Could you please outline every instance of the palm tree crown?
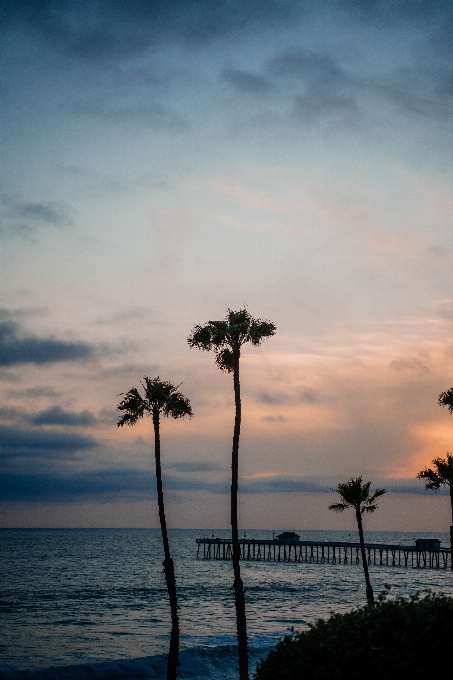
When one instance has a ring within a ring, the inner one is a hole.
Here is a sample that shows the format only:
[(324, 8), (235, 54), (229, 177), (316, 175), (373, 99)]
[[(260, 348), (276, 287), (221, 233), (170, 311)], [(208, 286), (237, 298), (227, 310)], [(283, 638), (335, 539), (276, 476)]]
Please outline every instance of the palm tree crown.
[(439, 457), (432, 461), (433, 468), (426, 468), (417, 474), (417, 478), (425, 481), (425, 488), (428, 489), (438, 490), (443, 485), (453, 486), (453, 454), (447, 452), (445, 459)]
[(378, 507), (375, 500), (386, 492), (385, 489), (377, 489), (370, 497), (369, 492), (371, 481), (363, 484), (361, 476), (347, 482), (338, 484), (336, 491), (342, 498), (342, 502), (335, 504), (329, 506), (329, 509), (341, 512), (347, 509), (352, 508), (362, 516), (367, 512), (374, 512)]
[(193, 414), (189, 400), (182, 395), (173, 384), (169, 382), (160, 380), (159, 377), (151, 379), (145, 375), (141, 384), (144, 389), (144, 397), (141, 396), (137, 388), (132, 388), (124, 395), (124, 399), (117, 405), (117, 410), (125, 412), (118, 421), (118, 426), (129, 425), (135, 425), (146, 413), (152, 416), (162, 413), (164, 416), (178, 418), (188, 415), (190, 418)]
[(219, 368), (228, 372), (234, 371), (234, 359), (240, 355), (240, 349), (243, 344), (249, 342), (255, 346), (259, 346), (262, 340), (275, 334), (276, 326), (271, 322), (253, 318), (245, 308), (236, 312), (229, 309), (225, 320), (215, 321), (208, 321), (204, 326), (196, 325), (188, 339), (189, 346), (208, 351), (214, 350), (216, 354), (216, 362)]
[(438, 398), (438, 404), (441, 406), (447, 406), (450, 413), (453, 413), (453, 388), (450, 388), (450, 389), (446, 391), (441, 393)]

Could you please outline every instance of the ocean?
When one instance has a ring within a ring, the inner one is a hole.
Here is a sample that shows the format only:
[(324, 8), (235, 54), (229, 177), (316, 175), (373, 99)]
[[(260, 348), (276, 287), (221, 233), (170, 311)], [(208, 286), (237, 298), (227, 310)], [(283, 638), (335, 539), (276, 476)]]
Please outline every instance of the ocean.
[[(131, 529), (4, 529), (0, 531), (2, 563), (0, 594), (0, 679), (5, 680), (139, 680), (165, 678), (165, 656), (168, 650), (170, 615), (162, 567), (162, 544), (159, 530)], [(361, 565), (345, 565), (263, 562), (242, 562), (242, 573), (246, 594), (251, 670), (252, 675), (256, 664), (289, 629), (301, 630), (318, 619), (365, 604), (363, 571)], [(229, 537), (229, 531), (170, 530), (171, 548), (176, 567), (181, 633), (180, 678), (227, 680), (237, 677), (237, 663), (231, 563), (196, 559), (196, 537)], [(409, 595), (426, 590), (453, 595), (453, 572), (442, 570), (371, 566), (372, 584), (376, 595), (389, 583), (391, 587), (390, 596)], [(448, 533), (366, 532), (366, 542), (413, 544), (415, 538), (434, 537), (449, 545)], [(301, 540), (357, 541), (357, 535), (352, 532), (299, 530)], [(272, 538), (272, 531), (247, 530), (247, 538)]]

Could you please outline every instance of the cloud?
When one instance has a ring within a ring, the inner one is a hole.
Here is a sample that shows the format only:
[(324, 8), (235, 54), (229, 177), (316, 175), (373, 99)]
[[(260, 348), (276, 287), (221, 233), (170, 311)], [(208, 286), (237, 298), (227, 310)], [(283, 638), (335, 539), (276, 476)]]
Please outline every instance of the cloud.
[(79, 426), (87, 426), (95, 423), (96, 419), (90, 411), (86, 410), (80, 412), (66, 411), (57, 406), (53, 406), (33, 416), (32, 421), (33, 425), (56, 425)]
[(54, 362), (75, 361), (88, 359), (93, 356), (94, 348), (86, 342), (73, 342), (61, 340), (52, 337), (44, 338), (33, 335), (28, 335), (20, 332), (19, 324), (9, 321), (0, 322), (0, 366), (9, 366), (26, 363), (41, 364), (46, 364)]
[(317, 391), (310, 388), (302, 388), (298, 395), (298, 401), (304, 403), (314, 404), (320, 402), (320, 396)]
[[(48, 501), (56, 501), (67, 502), (91, 499), (100, 502), (117, 499), (133, 501), (155, 499), (156, 494), (154, 471), (134, 468), (109, 468), (105, 469), (86, 470), (52, 474), (38, 474), (7, 472), (0, 477), (0, 495), (4, 501), (27, 501), (31, 502)], [(216, 493), (229, 493), (229, 483), (204, 483), (197, 479), (190, 479), (164, 475), (164, 491), (210, 491)]]
[(176, 461), (171, 463), (167, 463), (166, 466), (167, 468), (174, 469), (179, 472), (195, 473), (196, 472), (207, 472), (218, 471), (223, 470), (223, 467), (217, 463), (212, 461)]
[(95, 100), (74, 103), (72, 109), (74, 113), (97, 117), (105, 121), (124, 122), (130, 124), (131, 120), (138, 120), (150, 127), (159, 130), (166, 130), (172, 132), (186, 132), (190, 127), (186, 120), (176, 112), (167, 107), (157, 103), (139, 102), (131, 103), (130, 99), (126, 104), (119, 101), (116, 96), (109, 101), (104, 99), (101, 103)]
[(453, 320), (453, 300), (443, 300), (439, 305), (439, 315), (443, 318), (449, 320)]
[(270, 24), (274, 27), (288, 23), (292, 18), (300, 13), (301, 4), (290, 0), (250, 0), (245, 4), (239, 0), (219, 0), (214, 3), (209, 0), (194, 0), (188, 3), (183, 0), (172, 0), (145, 3), (132, 0), (124, 3), (107, 0), (90, 7), (86, 20), (80, 20), (81, 10), (58, 0), (22, 2), (9, 3), (4, 0), (1, 4), (2, 17), (5, 24), (16, 25), (36, 31), (55, 48), (59, 48), (68, 56), (85, 61), (96, 61), (112, 59), (124, 59), (142, 54), (149, 48), (159, 44), (181, 43), (186, 46), (198, 47), (220, 38)]
[[(82, 500), (93, 500), (100, 502), (119, 500), (126, 501), (155, 500), (156, 496), (154, 472), (150, 469), (126, 468), (106, 468), (102, 469), (70, 471), (51, 473), (24, 473), (6, 472), (0, 478), (0, 495), (4, 501), (15, 502), (19, 501), (38, 502), (74, 502)], [(304, 478), (287, 475), (271, 475), (252, 478), (241, 478), (240, 483), (240, 494), (255, 495), (274, 493), (317, 493), (334, 495), (335, 482), (327, 478)], [(230, 478), (226, 475), (216, 482), (196, 477), (164, 475), (163, 483), (165, 492), (199, 492), (226, 495), (230, 494)], [(425, 490), (422, 484), (413, 479), (383, 479), (374, 483), (372, 488), (384, 487), (388, 493), (427, 495), (434, 493)], [(219, 470), (214, 463), (194, 462), (193, 466), (175, 463), (165, 466), (188, 472)], [(443, 489), (438, 493), (445, 495), (447, 491)]]
[(224, 71), (221, 77), (239, 92), (254, 95), (258, 95), (269, 92), (269, 90), (273, 89), (273, 84), (268, 79), (261, 75), (240, 70), (229, 68)]
[(414, 359), (407, 360), (401, 359), (397, 359), (392, 361), (390, 365), (395, 371), (400, 372), (410, 372), (423, 373), (428, 374), (430, 371), (428, 367), (423, 364), (420, 360)]
[(90, 450), (99, 446), (98, 442), (91, 436), (59, 431), (51, 431), (39, 429), (22, 429), (0, 425), (1, 457), (5, 460), (10, 460), (17, 457), (38, 458), (64, 458), (80, 451)]
[(9, 396), (14, 397), (22, 397), (34, 399), (43, 397), (46, 398), (52, 398), (57, 397), (59, 393), (55, 389), (48, 387), (38, 387), (29, 388), (21, 390), (10, 390), (8, 393)]
[(20, 197), (3, 194), (0, 198), (0, 231), (4, 236), (21, 237), (30, 237), (37, 229), (48, 226), (56, 228), (60, 228), (74, 225), (74, 211), (68, 206), (62, 203), (50, 202), (46, 203), (40, 202), (27, 201)]
[[(263, 64), (261, 72), (229, 68), (224, 71), (221, 78), (229, 83), (239, 95), (262, 95), (278, 91), (281, 105), (286, 111), (283, 116), (308, 126), (320, 120), (344, 124), (361, 130), (367, 120), (367, 132), (371, 123), (375, 127), (381, 117), (393, 115), (395, 111), (411, 117), (437, 120), (445, 125), (451, 125), (453, 110), (451, 95), (453, 76), (453, 70), (450, 63), (443, 63), (436, 50), (415, 50), (411, 62), (403, 67), (393, 66), (375, 72), (363, 56), (361, 71), (357, 67), (357, 58), (353, 67), (344, 55), (329, 48), (320, 51), (296, 48), (292, 48), (270, 58)], [(429, 35), (430, 28), (425, 25), (424, 36)], [(354, 24), (350, 23), (350, 30), (354, 30)], [(276, 115), (275, 105), (271, 117)], [(267, 120), (268, 114), (264, 114), (263, 121)], [(353, 22), (354, 18), (350, 16), (348, 21)]]
[(143, 324), (145, 322), (150, 322), (155, 325), (159, 325), (163, 323), (165, 319), (165, 314), (153, 308), (135, 305), (129, 308), (114, 313), (96, 320), (96, 323), (103, 325), (116, 325), (129, 327), (131, 323)]
[(277, 405), (288, 403), (291, 399), (290, 395), (286, 393), (282, 392), (274, 392), (261, 391), (256, 396), (258, 402), (272, 405), (279, 404)]
[(133, 500), (149, 499), (155, 493), (153, 476), (137, 469), (103, 469), (105, 470), (82, 471), (75, 473), (63, 475), (35, 474), (21, 474), (9, 473), (3, 474), (0, 480), (1, 498), (6, 501), (50, 502), (54, 501), (67, 502), (91, 499), (102, 502), (114, 498)]
[(255, 396), (258, 402), (271, 405), (282, 405), (290, 403), (305, 403), (312, 404), (319, 403), (320, 398), (317, 392), (311, 388), (303, 387), (299, 391), (292, 395), (285, 392), (277, 392), (261, 391)]
[(446, 121), (452, 118), (453, 110), (451, 94), (453, 77), (453, 69), (434, 65), (427, 66), (417, 63), (416, 65), (403, 69), (396, 73), (394, 77), (381, 85), (376, 82), (376, 91), (381, 90), (382, 94), (400, 109), (406, 112), (430, 119), (434, 118)]
[(438, 491), (426, 490), (423, 483), (421, 481), (414, 479), (405, 479), (395, 479), (391, 480), (387, 479), (381, 480), (377, 483), (373, 485), (373, 488), (385, 488), (388, 493), (397, 493), (421, 495), (430, 495), (434, 493), (442, 495), (446, 495), (449, 493), (448, 489), (444, 488), (439, 489)]
[(280, 88), (285, 88), (289, 94), (294, 93), (293, 99), (293, 115), (296, 119), (309, 123), (324, 116), (333, 114), (338, 115), (342, 118), (357, 119), (359, 108), (357, 97), (363, 88), (361, 80), (346, 71), (335, 57), (327, 52), (322, 53), (299, 49), (295, 49), (279, 55), (270, 60), (266, 68), (267, 72), (277, 80)]
[(316, 481), (305, 479), (296, 478), (289, 476), (276, 475), (267, 477), (259, 477), (252, 479), (241, 480), (240, 485), (240, 491), (243, 493), (252, 494), (275, 493), (312, 492), (320, 492), (325, 493), (332, 490), (326, 485), (325, 486)]
[(410, 0), (340, 0), (340, 6), (344, 7), (348, 14), (352, 14), (366, 22), (367, 27), (370, 23), (378, 26), (391, 27), (400, 27), (422, 21), (426, 23), (433, 19), (437, 16), (442, 15), (448, 20), (448, 16), (451, 6), (448, 0), (440, 0), (431, 3), (421, 2), (416, 2)]

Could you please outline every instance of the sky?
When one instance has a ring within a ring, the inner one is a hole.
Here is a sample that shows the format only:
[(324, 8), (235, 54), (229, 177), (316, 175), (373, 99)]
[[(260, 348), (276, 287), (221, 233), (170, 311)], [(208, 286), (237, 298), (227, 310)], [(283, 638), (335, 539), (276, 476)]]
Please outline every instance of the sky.
[(189, 348), (187, 339), (193, 327), (246, 306), (252, 316), (274, 322), (278, 331), (258, 348), (244, 347), (241, 363), (243, 413), (240, 449), (239, 521), (244, 529), (354, 529), (354, 515), (329, 512), (338, 483), (360, 475), (388, 491), (366, 523), (368, 530), (447, 531), (452, 519), (448, 494), (424, 491), (416, 473), (453, 447), (453, 417), (436, 403), (439, 393), (453, 386), (453, 42), (453, 7), (448, 0), (184, 0), (2, 1), (1, 73), (1, 214), (0, 385), (1, 480), (0, 527), (158, 527), (154, 472), (152, 423), (149, 418), (133, 427), (117, 428), (119, 395), (139, 385), (144, 375), (173, 382), (192, 403), (194, 418), (162, 421), (162, 450), (167, 519), (170, 527), (220, 528), (229, 526), (229, 486), (234, 405), (232, 377), (216, 369), (213, 354)]

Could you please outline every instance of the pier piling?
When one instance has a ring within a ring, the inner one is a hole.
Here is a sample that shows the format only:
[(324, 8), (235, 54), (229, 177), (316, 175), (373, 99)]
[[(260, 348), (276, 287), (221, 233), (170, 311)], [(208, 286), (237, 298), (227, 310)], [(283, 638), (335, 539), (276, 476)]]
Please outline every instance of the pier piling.
[[(298, 541), (284, 542), (274, 539), (245, 539), (240, 539), (240, 556), (242, 560), (251, 561), (268, 561), (328, 564), (361, 564), (360, 543), (334, 542)], [(451, 553), (449, 548), (409, 546), (380, 544), (364, 544), (368, 565), (420, 568), (451, 569)], [(232, 560), (232, 544), (231, 539), (212, 538), (198, 538), (197, 543), (197, 558), (217, 560)]]

